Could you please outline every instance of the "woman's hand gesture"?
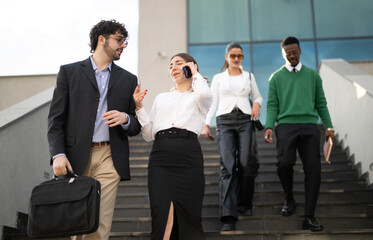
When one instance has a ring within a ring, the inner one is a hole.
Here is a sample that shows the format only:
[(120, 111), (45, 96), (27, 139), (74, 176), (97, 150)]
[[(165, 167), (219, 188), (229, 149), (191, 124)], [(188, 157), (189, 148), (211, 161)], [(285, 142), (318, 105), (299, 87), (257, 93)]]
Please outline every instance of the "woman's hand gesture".
[(147, 89), (143, 91), (140, 91), (140, 87), (138, 84), (134, 92), (133, 96), (136, 106), (136, 110), (140, 110), (143, 106), (143, 105), (142, 101), (147, 93), (148, 90)]

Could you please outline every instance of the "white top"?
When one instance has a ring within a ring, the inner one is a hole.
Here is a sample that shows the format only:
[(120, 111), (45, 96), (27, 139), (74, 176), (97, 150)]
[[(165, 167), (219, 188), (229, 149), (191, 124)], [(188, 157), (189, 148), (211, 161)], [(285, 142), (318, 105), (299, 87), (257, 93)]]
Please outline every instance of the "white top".
[(243, 74), (241, 74), (237, 76), (230, 76), (230, 89), (236, 94), (238, 94), (242, 88), (244, 83)]
[(173, 88), (169, 92), (161, 93), (156, 97), (149, 115), (147, 114), (145, 109), (143, 108), (135, 112), (142, 127), (141, 131), (143, 138), (147, 141), (151, 141), (155, 139), (155, 134), (159, 131), (174, 127), (184, 129), (186, 129), (199, 135), (203, 129), (205, 118), (211, 104), (212, 100), (211, 92), (206, 80), (199, 74), (194, 74), (192, 82), (192, 87), (189, 91), (181, 92)]
[[(243, 113), (247, 114), (251, 114), (251, 106), (249, 100), (249, 95), (251, 95), (253, 102), (256, 102), (262, 105), (263, 99), (260, 93), (253, 74), (245, 71), (244, 70), (242, 74), (244, 83), (238, 93), (233, 92), (230, 87), (230, 77), (227, 69), (226, 71), (215, 75), (213, 78), (211, 86), (211, 90), (213, 97), (213, 101), (206, 117), (205, 124), (209, 126), (217, 108), (216, 116), (217, 116), (229, 113), (233, 110), (234, 107), (238, 107)], [(251, 74), (251, 80), (249, 79)]]

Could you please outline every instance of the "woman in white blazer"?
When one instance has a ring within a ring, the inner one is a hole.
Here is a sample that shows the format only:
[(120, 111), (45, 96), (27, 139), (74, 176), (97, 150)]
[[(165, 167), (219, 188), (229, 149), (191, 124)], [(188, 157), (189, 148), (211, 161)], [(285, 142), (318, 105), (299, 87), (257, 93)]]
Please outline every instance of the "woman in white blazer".
[[(260, 107), (263, 103), (263, 99), (259, 91), (253, 74), (242, 70), (241, 64), (244, 57), (242, 47), (237, 43), (232, 42), (226, 48), (225, 61), (220, 73), (216, 74), (212, 80), (211, 89), (213, 97), (213, 101), (206, 117), (205, 125), (202, 135), (208, 139), (210, 135), (209, 125), (216, 111), (217, 133), (217, 137), (220, 156), (220, 162), (221, 170), (219, 184), (219, 191), (220, 221), (224, 223), (221, 230), (226, 231), (235, 230), (235, 223), (240, 215), (244, 215), (248, 216), (252, 215), (252, 201), (254, 192), (255, 178), (257, 176), (259, 167), (257, 155), (257, 145), (255, 136), (254, 123), (260, 116)], [(250, 104), (249, 98), (251, 98), (253, 105)]]

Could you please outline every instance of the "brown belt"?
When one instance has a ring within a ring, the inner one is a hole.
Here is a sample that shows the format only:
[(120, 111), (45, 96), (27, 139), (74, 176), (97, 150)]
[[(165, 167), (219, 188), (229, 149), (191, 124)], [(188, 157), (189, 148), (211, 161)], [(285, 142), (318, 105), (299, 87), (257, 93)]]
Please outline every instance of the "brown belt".
[(110, 142), (108, 141), (104, 142), (92, 142), (91, 147), (98, 147), (103, 146), (110, 145)]

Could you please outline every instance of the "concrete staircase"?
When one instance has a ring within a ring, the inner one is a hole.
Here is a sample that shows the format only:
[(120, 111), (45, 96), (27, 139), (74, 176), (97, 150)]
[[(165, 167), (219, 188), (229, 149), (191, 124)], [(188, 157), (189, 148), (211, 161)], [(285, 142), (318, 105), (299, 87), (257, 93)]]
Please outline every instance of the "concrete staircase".
[[(203, 224), (207, 239), (227, 239), (231, 240), (252, 239), (270, 240), (291, 239), (333, 240), (356, 239), (366, 240), (373, 239), (373, 191), (368, 188), (364, 180), (358, 178), (358, 173), (344, 151), (336, 144), (332, 152), (331, 160), (332, 164), (328, 164), (323, 161), (322, 168), (322, 181), (316, 214), (317, 219), (324, 225), (325, 230), (317, 233), (301, 230), (304, 211), (304, 187), (303, 180), (304, 176), (300, 160), (297, 161), (294, 179), (295, 198), (297, 202), (297, 210), (293, 216), (285, 217), (280, 215), (284, 195), (276, 173), (276, 151), (275, 144), (266, 144), (263, 139), (263, 132), (257, 132), (260, 161), (260, 170), (257, 179), (253, 207), (254, 215), (249, 217), (240, 217), (236, 225), (237, 231), (220, 233), (220, 229), (222, 225), (218, 220), (219, 209), (218, 202), (219, 156), (217, 149), (216, 141), (208, 141), (202, 138), (200, 140), (204, 154), (205, 164), (206, 188), (203, 206)], [(146, 143), (139, 135), (130, 139), (131, 159), (130, 157), (132, 181), (126, 182), (121, 182), (119, 187), (110, 240), (145, 239), (150, 239), (151, 223), (149, 201), (147, 187), (147, 168), (148, 158), (152, 143)]]

